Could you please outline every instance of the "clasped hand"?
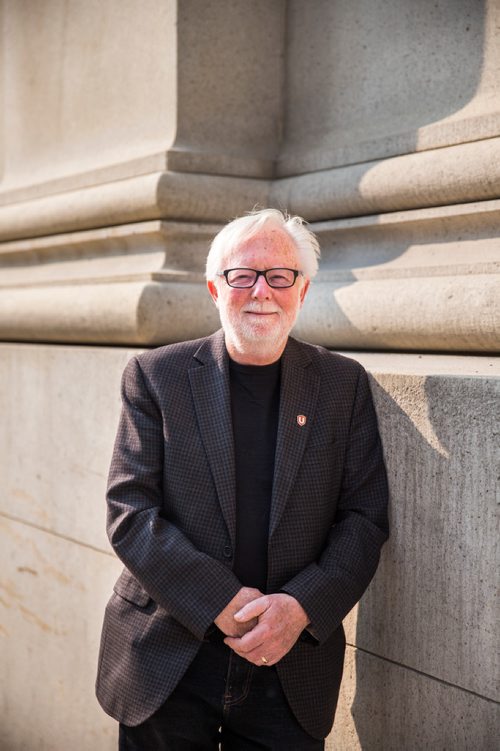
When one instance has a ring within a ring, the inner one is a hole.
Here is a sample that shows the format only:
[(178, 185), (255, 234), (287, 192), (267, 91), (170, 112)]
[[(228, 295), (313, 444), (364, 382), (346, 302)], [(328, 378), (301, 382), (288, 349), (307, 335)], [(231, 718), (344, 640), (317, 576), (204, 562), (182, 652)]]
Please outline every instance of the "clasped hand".
[[(285, 593), (263, 595), (258, 589), (243, 587), (215, 620), (215, 624), (227, 635), (224, 641), (233, 651), (250, 662), (258, 666), (275, 664), (293, 647), (302, 631), (309, 623), (308, 616), (298, 601), (293, 597)], [(264, 664), (262, 656), (267, 660)]]

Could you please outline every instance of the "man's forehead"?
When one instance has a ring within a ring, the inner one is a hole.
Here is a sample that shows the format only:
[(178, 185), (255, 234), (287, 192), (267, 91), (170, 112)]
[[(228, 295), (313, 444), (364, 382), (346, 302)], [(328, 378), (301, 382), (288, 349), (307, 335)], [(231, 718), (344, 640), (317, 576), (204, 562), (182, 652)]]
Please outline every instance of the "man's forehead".
[(287, 262), (295, 261), (297, 257), (297, 253), (295, 245), (287, 233), (283, 230), (279, 228), (264, 228), (260, 232), (229, 250), (226, 256), (227, 259), (241, 259), (240, 262), (246, 257), (250, 258), (256, 256), (268, 256), (271, 260), (274, 256), (278, 260), (287, 258)]

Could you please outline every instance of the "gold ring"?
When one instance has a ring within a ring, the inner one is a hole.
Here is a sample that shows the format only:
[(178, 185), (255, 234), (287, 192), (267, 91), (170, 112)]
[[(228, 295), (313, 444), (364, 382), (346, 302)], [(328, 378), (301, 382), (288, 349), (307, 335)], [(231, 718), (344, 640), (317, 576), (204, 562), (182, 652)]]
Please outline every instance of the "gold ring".
[(263, 664), (268, 664), (268, 661), (266, 657), (262, 655), (261, 660)]

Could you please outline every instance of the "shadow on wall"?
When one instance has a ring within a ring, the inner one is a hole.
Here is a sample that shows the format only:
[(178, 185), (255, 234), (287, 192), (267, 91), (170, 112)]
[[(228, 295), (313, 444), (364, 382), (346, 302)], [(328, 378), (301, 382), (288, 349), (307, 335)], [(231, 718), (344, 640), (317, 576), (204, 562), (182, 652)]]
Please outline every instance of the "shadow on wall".
[(414, 151), (418, 146), (418, 132), (464, 108), (476, 92), (483, 65), (483, 41), (486, 10), (484, 0), (373, 0), (351, 3), (347, 0), (315, 0), (307, 3), (291, 0), (287, 9), (287, 53), (284, 145), (282, 149), (279, 170), (282, 176), (353, 164)]
[[(495, 489), (491, 469), (494, 464), (492, 440), (493, 389), (481, 380), (428, 377), (396, 380), (386, 388), (373, 383), (390, 480), (392, 536), (387, 545), (375, 581), (359, 605), (348, 641), (358, 647), (354, 652), (355, 692), (351, 712), (360, 749), (372, 751), (396, 751), (438, 747), (460, 751), (471, 749), (488, 751), (496, 746), (494, 672), (490, 663), (496, 651), (492, 635), (495, 631), (489, 583), (495, 580), (493, 497)], [(414, 120), (417, 129), (464, 106), (474, 93), (482, 72), (483, 45), (475, 45), (474, 60), (458, 69), (451, 64), (457, 52), (437, 38), (431, 61), (424, 62), (428, 77), (442, 84), (442, 97), (425, 99), (430, 88), (421, 80), (415, 92), (414, 110), (431, 115)], [(415, 28), (410, 31), (412, 38), (425, 32), (418, 19), (428, 23), (434, 9), (446, 6), (454, 16), (452, 26), (439, 29), (443, 35), (461, 23), (474, 38), (482, 38), (485, 20), (485, 3), (475, 3), (471, 14), (471, 3), (423, 3), (415, 4)], [(353, 331), (353, 323), (342, 304), (343, 288), (349, 286), (347, 263), (344, 278), (329, 301), (336, 328)], [(387, 249), (377, 244), (375, 256), (360, 252), (363, 267), (386, 262), (406, 253), (407, 247), (400, 242)], [(327, 266), (336, 269), (336, 247), (332, 245), (327, 255)], [(359, 196), (370, 168), (367, 164), (358, 184)], [(417, 149), (419, 133), (415, 130), (413, 147)], [(422, 69), (416, 59), (415, 72)], [(416, 344), (408, 341), (408, 350)]]
[(384, 550), (375, 580), (347, 622), (347, 642), (356, 645), (352, 680), (356, 689), (351, 711), (360, 749), (372, 751), (409, 751), (426, 748), (485, 751), (494, 749), (499, 710), (495, 702), (495, 644), (494, 583), (496, 578), (495, 551), (495, 479), (488, 470), (495, 463), (495, 408), (499, 395), (498, 382), (481, 378), (390, 376), (371, 381), (391, 484), (391, 537)]
[[(479, 244), (483, 239), (485, 248), (493, 243), (498, 231), (496, 216), (476, 218), (466, 214), (462, 216), (390, 225), (376, 224), (341, 229), (324, 224), (313, 225), (312, 229), (318, 234), (323, 256), (318, 277), (314, 281), (294, 331), (299, 338), (335, 349), (429, 350), (482, 351), (493, 349), (499, 337), (495, 324), (494, 302), (496, 298), (493, 278), (489, 284), (487, 274), (470, 270), (474, 263), (481, 264)], [(467, 273), (457, 268), (468, 258), (470, 262)], [(492, 306), (488, 313), (488, 298)]]
[[(485, 2), (466, 0), (416, 2), (311, 3), (292, 3), (290, 57), (301, 58), (308, 81), (299, 77), (295, 66), (291, 66), (285, 140), (284, 161), (298, 153), (305, 169), (338, 167), (321, 186), (331, 195), (315, 194), (312, 221), (332, 217), (331, 205), (335, 205), (335, 217), (393, 211), (399, 197), (392, 194), (391, 177), (397, 166), (383, 162), (374, 164), (371, 160), (414, 152), (429, 140), (428, 128), (439, 128), (448, 117), (466, 108), (477, 92), (482, 76), (486, 15)], [(393, 348), (422, 350), (429, 347), (425, 322), (432, 326), (432, 311), (437, 315), (453, 309), (450, 320), (461, 312), (452, 307), (458, 298), (447, 282), (432, 278), (417, 278), (418, 261), (403, 259), (413, 245), (417, 253), (422, 227), (373, 225), (320, 231), (323, 253), (320, 275), (304, 307), (296, 332), (299, 337), (338, 348)], [(439, 205), (447, 200), (434, 184), (432, 193), (413, 186), (411, 173), (407, 174), (407, 195), (418, 193), (419, 206)], [(474, 128), (459, 122), (451, 125), (443, 144), (469, 140)], [(449, 243), (450, 229), (443, 225), (425, 228), (425, 243)], [(463, 349), (467, 346), (450, 324), (448, 348)], [(433, 349), (446, 348), (445, 337), (433, 330)], [(373, 208), (370, 203), (372, 176), (379, 174)], [(448, 257), (442, 249), (443, 267), (459, 262), (459, 258)], [(420, 311), (423, 321), (410, 319), (409, 310)], [(437, 260), (427, 257), (420, 265), (435, 265)], [(315, 163), (314, 153), (322, 154), (322, 162)], [(319, 8), (326, 18), (318, 24)], [(402, 275), (400, 284), (390, 274)], [(297, 112), (310, 113), (301, 120)], [(380, 191), (387, 193), (385, 206)], [(452, 231), (461, 235), (460, 226)]]

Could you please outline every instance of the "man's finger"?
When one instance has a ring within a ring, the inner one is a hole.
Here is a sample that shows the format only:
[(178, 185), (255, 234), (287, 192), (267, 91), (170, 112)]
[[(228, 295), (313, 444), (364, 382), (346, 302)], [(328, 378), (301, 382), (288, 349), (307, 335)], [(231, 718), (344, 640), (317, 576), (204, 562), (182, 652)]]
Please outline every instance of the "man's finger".
[(256, 627), (241, 637), (228, 637), (224, 639), (224, 643), (238, 653), (246, 653), (261, 646), (265, 642), (265, 637), (258, 625)]
[(269, 605), (268, 597), (262, 596), (250, 602), (233, 615), (234, 619), (241, 622), (247, 621), (253, 618), (257, 618), (268, 609)]

